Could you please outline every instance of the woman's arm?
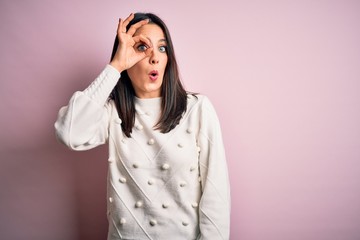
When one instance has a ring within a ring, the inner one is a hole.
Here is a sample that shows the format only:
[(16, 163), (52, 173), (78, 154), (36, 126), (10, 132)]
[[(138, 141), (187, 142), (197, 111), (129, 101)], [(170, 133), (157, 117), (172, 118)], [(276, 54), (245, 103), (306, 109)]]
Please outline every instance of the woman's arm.
[[(131, 67), (139, 61), (150, 55), (153, 49), (149, 40), (141, 35), (134, 36), (137, 29), (148, 23), (148, 20), (144, 20), (132, 25), (127, 31), (127, 26), (134, 17), (131, 13), (125, 20), (119, 19), (117, 31), (117, 39), (119, 43), (114, 56), (110, 63), (88, 88), (81, 92), (76, 92), (70, 100), (68, 105), (60, 109), (57, 120), (55, 124), (56, 134), (59, 140), (69, 147), (74, 150), (86, 150), (105, 143), (108, 136), (107, 126), (111, 109), (107, 100), (112, 90), (119, 79), (121, 72)], [(134, 47), (137, 42), (143, 42), (150, 47), (144, 52), (135, 51)], [(119, 118), (119, 123), (122, 121)]]
[(88, 88), (81, 92), (75, 92), (71, 98), (68, 105), (60, 109), (57, 120), (55, 124), (56, 135), (59, 140), (73, 150), (86, 150), (105, 143), (108, 135), (107, 130), (107, 125), (109, 118), (110, 105), (107, 101), (109, 95), (116, 84), (121, 74), (116, 69), (109, 65), (108, 65)]
[(229, 239), (230, 227), (230, 210), (231, 206), (230, 195), (230, 187), (227, 166), (219, 121), (215, 111), (209, 100), (205, 97), (202, 103), (201, 126), (198, 141), (200, 152), (199, 158), (201, 182), (202, 186), (202, 195), (199, 206), (200, 226), (201, 235), (200, 239), (205, 240), (216, 240), (218, 239), (225, 240)]

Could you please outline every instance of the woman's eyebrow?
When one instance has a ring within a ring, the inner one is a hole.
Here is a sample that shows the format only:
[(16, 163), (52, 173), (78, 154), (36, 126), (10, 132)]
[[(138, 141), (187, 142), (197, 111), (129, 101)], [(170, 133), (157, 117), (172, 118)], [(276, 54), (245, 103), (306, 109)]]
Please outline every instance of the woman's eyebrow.
[[(159, 42), (157, 43), (163, 42), (167, 43), (166, 39), (161, 39), (157, 41)], [(148, 37), (146, 37), (146, 39), (150, 40), (148, 41), (152, 43), (151, 39)]]

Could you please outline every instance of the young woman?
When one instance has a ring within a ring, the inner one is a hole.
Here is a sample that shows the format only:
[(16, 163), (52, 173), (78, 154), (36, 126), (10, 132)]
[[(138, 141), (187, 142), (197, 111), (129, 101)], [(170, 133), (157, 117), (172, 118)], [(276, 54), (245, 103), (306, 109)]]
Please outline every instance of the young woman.
[(107, 201), (109, 228), (108, 239), (151, 239), (155, 240), (200, 239), (214, 240), (219, 239), (229, 239), (230, 213), (230, 194), (227, 167), (219, 122), (213, 106), (205, 96), (189, 94), (185, 91), (180, 81), (173, 47), (169, 32), (163, 21), (154, 14), (135, 13), (124, 20), (120, 19), (111, 61), (94, 81), (84, 91), (74, 93), (68, 105), (60, 109), (55, 126), (58, 139), (73, 150), (87, 150), (107, 142), (109, 147), (109, 161)]

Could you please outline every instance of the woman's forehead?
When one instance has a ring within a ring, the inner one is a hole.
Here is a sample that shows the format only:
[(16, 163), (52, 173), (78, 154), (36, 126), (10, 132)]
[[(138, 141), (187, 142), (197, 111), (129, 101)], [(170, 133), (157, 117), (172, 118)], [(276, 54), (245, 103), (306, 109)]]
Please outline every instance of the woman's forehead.
[(139, 35), (141, 34), (147, 37), (157, 39), (165, 39), (165, 35), (163, 31), (158, 25), (149, 23), (149, 24), (144, 25), (142, 26), (138, 29), (137, 30), (134, 35)]

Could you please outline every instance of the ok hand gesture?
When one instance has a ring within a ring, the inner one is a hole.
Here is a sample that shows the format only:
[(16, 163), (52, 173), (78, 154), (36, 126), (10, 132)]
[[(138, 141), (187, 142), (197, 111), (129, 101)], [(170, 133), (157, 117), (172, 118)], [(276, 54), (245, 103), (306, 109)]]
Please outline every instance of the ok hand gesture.
[[(119, 43), (117, 50), (113, 58), (110, 63), (110, 65), (116, 68), (120, 72), (121, 72), (130, 68), (138, 62), (146, 57), (150, 55), (153, 49), (149, 40), (141, 35), (134, 36), (137, 29), (144, 25), (148, 23), (149, 20), (143, 20), (138, 22), (134, 24), (126, 31), (127, 26), (134, 17), (133, 13), (128, 17), (124, 20), (120, 19), (119, 22), (117, 32), (117, 36)], [(145, 51), (137, 51), (134, 47), (138, 42), (142, 42), (149, 46)]]

